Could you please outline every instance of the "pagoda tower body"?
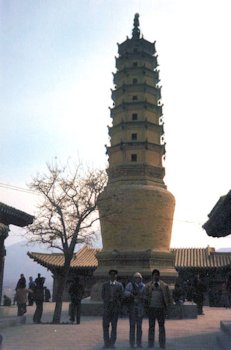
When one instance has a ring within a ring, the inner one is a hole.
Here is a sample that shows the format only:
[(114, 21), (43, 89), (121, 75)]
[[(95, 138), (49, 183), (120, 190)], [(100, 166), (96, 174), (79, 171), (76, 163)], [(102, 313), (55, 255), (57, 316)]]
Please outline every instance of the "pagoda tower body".
[(116, 72), (114, 76), (115, 87), (112, 93), (113, 106), (110, 110), (113, 125), (109, 128), (110, 144), (107, 148), (107, 153), (109, 157), (108, 178), (108, 183), (98, 202), (103, 246), (102, 252), (97, 255), (99, 264), (94, 276), (103, 279), (111, 268), (118, 269), (120, 277), (127, 279), (132, 276), (135, 271), (139, 271), (145, 279), (149, 278), (153, 268), (160, 269), (162, 277), (169, 282), (175, 280), (174, 255), (170, 251), (170, 244), (175, 202), (174, 196), (168, 191), (164, 182), (165, 170), (163, 166), (163, 159), (165, 155), (164, 126), (162, 115), (161, 92), (159, 85), (159, 74), (155, 44), (148, 41), (141, 37), (139, 27), (139, 15), (136, 14), (131, 38), (118, 45), (118, 57), (116, 57)]

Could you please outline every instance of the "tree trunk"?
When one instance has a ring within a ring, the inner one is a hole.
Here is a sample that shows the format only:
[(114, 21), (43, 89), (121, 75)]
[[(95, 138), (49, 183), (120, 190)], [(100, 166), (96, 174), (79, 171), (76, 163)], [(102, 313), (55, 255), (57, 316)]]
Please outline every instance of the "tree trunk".
[(62, 308), (63, 296), (65, 288), (68, 272), (68, 270), (64, 272), (59, 276), (57, 290), (56, 301), (55, 308), (53, 316), (53, 320), (52, 323), (57, 324), (59, 324), (61, 319)]

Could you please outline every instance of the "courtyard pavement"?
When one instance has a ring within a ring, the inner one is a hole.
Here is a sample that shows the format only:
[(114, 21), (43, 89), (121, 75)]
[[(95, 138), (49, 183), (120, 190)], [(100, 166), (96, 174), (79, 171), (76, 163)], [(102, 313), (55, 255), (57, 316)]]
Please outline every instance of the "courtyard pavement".
[[(9, 350), (97, 350), (101, 349), (103, 344), (102, 337), (102, 321), (101, 317), (89, 317), (85, 316), (81, 318), (81, 325), (68, 324), (68, 303), (63, 304), (62, 320), (60, 325), (55, 325), (47, 323), (51, 321), (54, 308), (54, 303), (44, 303), (44, 311), (42, 321), (45, 323), (39, 324), (33, 324), (32, 317), (34, 310), (34, 306), (28, 308), (25, 324), (3, 328), (0, 331), (3, 337), (3, 341), (2, 350)], [(200, 316), (196, 319), (172, 320), (166, 320), (166, 328), (167, 340), (166, 349), (173, 350), (216, 350), (220, 349), (216, 341), (216, 336), (222, 334), (220, 327), (220, 320), (231, 321), (231, 309), (203, 307), (205, 315)], [(125, 349), (129, 349), (128, 339), (129, 329), (128, 318), (123, 318), (118, 320), (118, 330), (116, 346), (118, 350)], [(143, 325), (143, 348), (147, 347), (148, 320), (144, 318)], [(17, 311), (17, 307), (11, 306), (9, 316), (15, 316)], [(154, 348), (159, 349), (157, 341)]]

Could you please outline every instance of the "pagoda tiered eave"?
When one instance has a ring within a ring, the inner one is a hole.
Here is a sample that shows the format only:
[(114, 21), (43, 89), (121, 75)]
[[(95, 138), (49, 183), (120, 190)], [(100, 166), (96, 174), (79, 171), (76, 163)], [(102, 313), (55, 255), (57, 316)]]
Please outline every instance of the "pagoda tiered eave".
[(150, 103), (146, 101), (135, 101), (131, 102), (124, 102), (119, 105), (115, 107), (110, 108), (111, 112), (111, 117), (114, 118), (114, 114), (117, 112), (123, 112), (124, 110), (128, 110), (132, 111), (134, 110), (138, 111), (141, 110), (143, 111), (145, 109), (156, 113), (158, 117), (161, 117), (163, 114), (162, 109), (162, 105), (157, 105)]
[(139, 39), (133, 38), (129, 39), (128, 37), (123, 43), (119, 44), (118, 45), (118, 54), (121, 55), (126, 55), (127, 53), (131, 53), (133, 54), (137, 52), (142, 49), (142, 52), (145, 52), (150, 55), (155, 55), (156, 53), (155, 43), (156, 42), (152, 43), (148, 41), (142, 37), (143, 38), (137, 38)]
[(137, 128), (143, 128), (147, 129), (149, 128), (153, 128), (158, 131), (161, 136), (164, 132), (164, 124), (156, 124), (145, 120), (143, 121), (136, 121), (122, 122), (112, 127), (108, 127), (108, 130), (109, 136), (112, 136), (114, 132), (115, 132), (119, 129), (133, 129), (134, 127)]
[(130, 67), (119, 70), (115, 73), (111, 73), (113, 74), (113, 81), (117, 88), (118, 86), (119, 88), (119, 83), (121, 83), (123, 78), (124, 79), (127, 78), (131, 76), (145, 77), (145, 79), (149, 79), (154, 82), (154, 85), (157, 85), (159, 82), (159, 72), (156, 68), (156, 71), (155, 68), (151, 69), (146, 66), (138, 66), (136, 67)]
[(147, 65), (155, 67), (153, 66), (157, 65), (157, 56), (152, 56), (149, 54), (145, 52), (136, 52), (136, 53), (132, 55), (132, 58), (129, 53), (126, 54), (122, 56), (115, 57), (116, 63), (116, 67), (117, 69), (121, 69), (125, 66), (126, 68), (126, 64), (131, 60), (133, 62), (133, 66), (137, 64), (138, 66), (138, 62), (145, 61), (142, 66), (145, 67), (146, 67)]
[(163, 144), (159, 144), (153, 143), (146, 141), (141, 142), (137, 141), (132, 141), (134, 142), (122, 142), (119, 144), (118, 144), (111, 146), (106, 146), (107, 151), (105, 152), (110, 156), (112, 152), (124, 150), (135, 149), (157, 150), (162, 156), (165, 155), (166, 151), (166, 147), (165, 143)]
[(112, 90), (112, 99), (115, 100), (120, 97), (125, 93), (130, 93), (137, 92), (135, 93), (143, 92), (148, 93), (156, 97), (157, 100), (161, 99), (161, 88), (159, 87), (153, 87), (146, 83), (141, 83), (139, 84), (132, 85), (128, 84), (124, 84), (118, 88), (114, 90)]

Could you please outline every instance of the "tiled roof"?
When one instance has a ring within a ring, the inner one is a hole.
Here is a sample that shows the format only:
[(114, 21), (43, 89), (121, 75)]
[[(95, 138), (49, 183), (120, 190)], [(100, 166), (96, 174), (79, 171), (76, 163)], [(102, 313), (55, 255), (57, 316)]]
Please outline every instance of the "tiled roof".
[(227, 266), (231, 264), (231, 253), (226, 253), (216, 252), (214, 248), (209, 247), (205, 248), (176, 248), (171, 250), (175, 253), (175, 265), (176, 269), (193, 268), (216, 268), (223, 267)]
[[(214, 268), (225, 267), (231, 264), (231, 253), (224, 253), (216, 252), (214, 248), (209, 247), (205, 248), (174, 248), (170, 250), (175, 253), (175, 266), (177, 270), (181, 269), (192, 268)], [(71, 268), (81, 268), (96, 269), (98, 265), (98, 262), (96, 258), (96, 253), (101, 250), (99, 249), (90, 248), (85, 245), (81, 250), (77, 252), (71, 262)], [(48, 268), (57, 268), (63, 266), (64, 260), (63, 254), (50, 254), (38, 253), (32, 252), (34, 253), (28, 253), (29, 257), (40, 264)]]
[(26, 226), (33, 223), (34, 218), (35, 217), (22, 211), (14, 208), (5, 204), (1, 202), (0, 203), (0, 222), (1, 222), (6, 225), (10, 225), (11, 224), (22, 227)]
[[(96, 254), (99, 249), (90, 248), (86, 246), (82, 247), (79, 251), (75, 253), (73, 258), (71, 261), (71, 268), (85, 268), (94, 269), (98, 266), (98, 262), (96, 258)], [(57, 253), (48, 254), (44, 253), (28, 252), (28, 256), (41, 265), (51, 269), (54, 268), (62, 267), (64, 263), (64, 255), (60, 253), (61, 254)]]

